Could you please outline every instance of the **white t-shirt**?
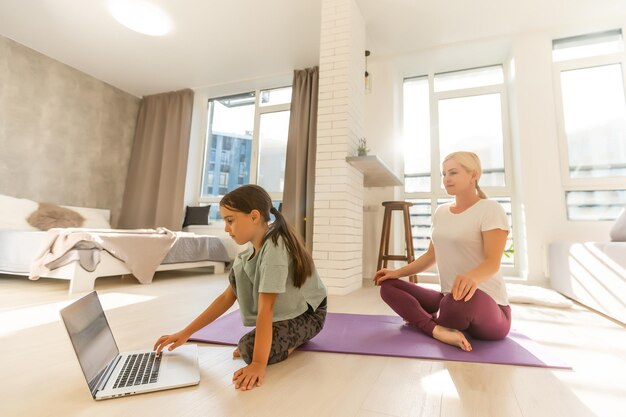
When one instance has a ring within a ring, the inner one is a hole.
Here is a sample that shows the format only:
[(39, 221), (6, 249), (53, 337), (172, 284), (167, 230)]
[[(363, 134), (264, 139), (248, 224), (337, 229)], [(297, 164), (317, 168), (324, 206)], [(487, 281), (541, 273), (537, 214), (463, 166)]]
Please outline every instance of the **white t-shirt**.
[[(431, 233), (442, 292), (447, 293), (451, 292), (452, 286), (457, 275), (466, 273), (475, 268), (485, 260), (482, 232), (496, 229), (509, 230), (509, 223), (503, 207), (497, 201), (482, 199), (461, 213), (455, 214), (450, 211), (452, 203), (442, 205), (438, 207), (434, 215)], [(492, 297), (498, 305), (509, 305), (505, 283), (500, 270), (495, 275), (479, 283), (478, 288)]]

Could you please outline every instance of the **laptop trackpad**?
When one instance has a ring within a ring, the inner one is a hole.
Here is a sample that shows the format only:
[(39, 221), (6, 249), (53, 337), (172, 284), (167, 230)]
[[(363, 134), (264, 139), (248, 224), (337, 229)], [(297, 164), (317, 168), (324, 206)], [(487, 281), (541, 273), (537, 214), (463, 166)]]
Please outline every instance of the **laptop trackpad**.
[(181, 376), (185, 376), (185, 379), (193, 380), (195, 379), (200, 380), (200, 370), (198, 366), (198, 345), (183, 345), (170, 352), (164, 352), (161, 361), (161, 368), (159, 373), (165, 377), (172, 378), (180, 373)]
[(198, 359), (198, 348), (196, 344), (183, 345), (172, 351), (167, 351), (162, 353), (161, 365), (157, 385), (185, 384), (186, 385), (199, 383), (200, 377)]

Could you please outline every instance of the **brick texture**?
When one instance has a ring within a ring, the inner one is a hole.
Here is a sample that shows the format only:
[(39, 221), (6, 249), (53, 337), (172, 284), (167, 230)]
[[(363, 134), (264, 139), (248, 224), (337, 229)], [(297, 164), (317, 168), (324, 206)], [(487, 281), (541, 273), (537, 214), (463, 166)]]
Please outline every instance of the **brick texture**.
[(364, 136), (364, 72), (365, 24), (355, 0), (323, 0), (320, 43), (320, 62), (317, 141), (313, 257), (320, 275), (332, 294), (346, 294), (362, 286), (363, 228), (363, 175), (345, 161), (345, 157), (354, 155), (359, 138)]

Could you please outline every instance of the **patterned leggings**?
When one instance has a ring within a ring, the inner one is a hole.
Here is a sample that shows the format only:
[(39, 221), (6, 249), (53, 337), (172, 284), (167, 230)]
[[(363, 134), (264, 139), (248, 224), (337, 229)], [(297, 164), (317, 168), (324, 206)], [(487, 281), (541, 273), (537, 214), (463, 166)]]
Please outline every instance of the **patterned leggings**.
[[(282, 321), (274, 322), (272, 326), (272, 342), (268, 364), (278, 363), (288, 358), (288, 350), (299, 346), (317, 335), (322, 329), (325, 321), (327, 310), (327, 302), (325, 298), (316, 311), (309, 305), (308, 310), (299, 316), (292, 319)], [(252, 362), (256, 328), (242, 337), (238, 344), (238, 349), (241, 357), (248, 365)]]
[(511, 324), (511, 311), (510, 306), (500, 306), (491, 297), (481, 290), (477, 289), (472, 298), (466, 302), (462, 300), (456, 301), (451, 294), (445, 294), (408, 282), (398, 279), (390, 279), (383, 282), (380, 289), (381, 297), (393, 310), (410, 324), (415, 326), (431, 337), (436, 324), (437, 325), (464, 331), (474, 338), (485, 340), (496, 340), (503, 339), (508, 334)]

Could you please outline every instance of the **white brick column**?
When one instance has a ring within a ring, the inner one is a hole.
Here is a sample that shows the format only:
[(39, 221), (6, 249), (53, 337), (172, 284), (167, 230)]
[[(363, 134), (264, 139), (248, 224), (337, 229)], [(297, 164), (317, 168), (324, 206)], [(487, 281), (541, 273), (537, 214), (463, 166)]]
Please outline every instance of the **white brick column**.
[(364, 136), (364, 76), (365, 24), (355, 0), (322, 0), (317, 141), (313, 257), (319, 273), (331, 294), (345, 294), (362, 287), (363, 225), (363, 175), (345, 161), (345, 157), (354, 155), (358, 139)]

